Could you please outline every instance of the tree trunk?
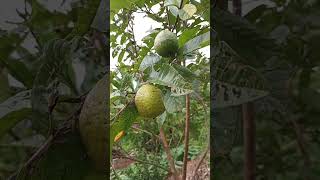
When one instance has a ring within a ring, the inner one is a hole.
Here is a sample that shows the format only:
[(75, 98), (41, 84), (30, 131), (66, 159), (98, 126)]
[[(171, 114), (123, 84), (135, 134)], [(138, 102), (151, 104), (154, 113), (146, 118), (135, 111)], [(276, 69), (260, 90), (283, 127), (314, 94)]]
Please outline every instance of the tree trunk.
[(255, 178), (255, 156), (256, 152), (255, 145), (255, 128), (254, 113), (254, 109), (252, 101), (242, 105), (243, 121), (244, 142), (244, 152), (245, 150), (244, 157), (244, 180), (254, 180)]

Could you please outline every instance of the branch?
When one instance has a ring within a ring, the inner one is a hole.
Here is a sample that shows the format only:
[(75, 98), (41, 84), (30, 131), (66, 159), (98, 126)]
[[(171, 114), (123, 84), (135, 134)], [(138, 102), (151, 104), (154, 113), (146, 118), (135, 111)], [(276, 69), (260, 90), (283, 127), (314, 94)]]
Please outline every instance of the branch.
[(233, 0), (233, 13), (236, 15), (241, 16), (242, 14), (242, 4), (241, 0)]
[(159, 136), (152, 133), (146, 130), (138, 128), (138, 127), (131, 126), (132, 129), (140, 131), (145, 133), (151, 136), (151, 137), (155, 137), (160, 139), (160, 137)]
[(119, 111), (118, 112), (115, 116), (111, 118), (110, 122), (112, 122), (111, 126), (115, 121), (114, 120), (126, 109), (128, 105), (134, 102), (134, 96), (123, 108)]
[(60, 95), (57, 101), (57, 103), (80, 103), (84, 101), (87, 95), (90, 91), (88, 91), (83, 94), (77, 97), (61, 96)]
[(206, 150), (202, 156), (195, 169), (192, 176), (194, 176), (192, 178), (194, 179), (198, 170), (205, 158), (209, 150), (209, 146), (207, 149), (206, 147)]
[[(177, 24), (178, 24), (180, 17), (179, 19), (179, 15), (178, 13), (173, 29), (172, 27), (172, 31), (174, 29), (176, 29), (176, 33), (177, 33), (177, 29), (175, 28), (177, 28)], [(183, 4), (183, 0), (181, 0), (180, 6), (179, 9), (182, 9)]]
[(255, 128), (254, 113), (253, 111), (254, 109), (252, 101), (242, 105), (243, 121), (243, 126), (244, 146), (245, 155), (244, 160), (244, 176), (246, 180), (254, 180), (255, 178), (255, 158), (256, 154), (255, 143)]
[(121, 158), (129, 159), (134, 161), (139, 162), (143, 164), (147, 164), (152, 165), (161, 169), (165, 171), (170, 172), (169, 170), (165, 168), (154, 163), (138, 159), (128, 156), (122, 156)]
[(164, 148), (165, 151), (167, 155), (167, 157), (169, 164), (170, 169), (173, 174), (173, 175), (175, 179), (176, 180), (178, 180), (178, 174), (175, 167), (175, 163), (170, 151), (170, 149), (165, 136), (163, 128), (161, 126), (160, 131), (160, 140), (162, 141)]
[(121, 180), (121, 179), (117, 173), (113, 166), (111, 166), (112, 169), (117, 179)]
[(297, 138), (297, 143), (298, 141), (299, 148), (304, 158), (304, 162), (306, 167), (310, 167), (311, 161), (310, 162), (310, 157), (305, 146), (306, 146), (306, 142), (305, 138), (303, 134), (303, 130), (302, 128), (295, 120), (291, 119), (291, 121), (293, 125)]
[(161, 7), (165, 8), (165, 9), (167, 16), (168, 29), (171, 31), (171, 27), (170, 23), (169, 14), (168, 7), (166, 7), (164, 6), (165, 2), (165, 0), (163, 0), (161, 6)]
[(12, 129), (10, 129), (9, 132), (8, 132), (11, 137), (14, 137), (12, 138), (16, 141), (18, 141), (22, 139), (17, 135), (14, 133)]
[[(138, 53), (140, 47), (138, 45), (136, 41), (134, 32), (133, 23), (133, 18), (131, 17), (129, 23), (128, 22), (128, 27), (130, 27), (130, 30), (132, 34), (132, 37), (131, 42), (133, 43), (134, 47), (135, 58), (137, 58), (139, 56)], [(129, 15), (131, 16), (131, 14)]]
[[(77, 110), (65, 120), (61, 127), (57, 129), (57, 131), (49, 135), (49, 136), (47, 139), (39, 148), (28, 160), (27, 162), (23, 164), (22, 168), (30, 169), (34, 163), (38, 160), (46, 153), (50, 146), (54, 144), (54, 142), (57, 138), (66, 134), (69, 133), (72, 127), (72, 123), (70, 123), (70, 120), (75, 117), (74, 116), (80, 112), (82, 108), (82, 103)], [(14, 174), (9, 177), (10, 180), (14, 180), (19, 174), (19, 171), (16, 171)]]
[(118, 157), (128, 159), (139, 162), (143, 164), (143, 163), (147, 164), (152, 165), (161, 169), (163, 169), (163, 170), (168, 172), (169, 173), (171, 172), (167, 169), (154, 163), (145, 161), (146, 160), (142, 160), (131, 157), (131, 156), (128, 152), (124, 150), (122, 146), (117, 146), (124, 152), (120, 153), (124, 155), (121, 155)]
[(53, 141), (57, 135), (58, 132), (59, 134), (59, 130), (55, 135), (50, 135), (48, 139), (45, 142), (31, 157), (25, 164), (25, 167), (28, 167), (33, 164), (33, 162), (40, 158), (46, 151), (51, 145)]
[(190, 121), (190, 96), (188, 95), (186, 95), (186, 112), (185, 129), (185, 141), (184, 139), (185, 146), (183, 162), (183, 173), (182, 180), (184, 180), (186, 179), (187, 169), (188, 158), (189, 142), (189, 137)]

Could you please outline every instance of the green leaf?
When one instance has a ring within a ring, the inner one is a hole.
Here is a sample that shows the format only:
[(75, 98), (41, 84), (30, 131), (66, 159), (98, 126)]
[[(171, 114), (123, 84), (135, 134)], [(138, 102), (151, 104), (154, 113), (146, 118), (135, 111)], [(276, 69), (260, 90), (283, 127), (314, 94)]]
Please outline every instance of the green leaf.
[[(71, 39), (77, 36), (82, 36), (89, 31), (90, 27), (92, 23), (95, 23), (94, 26), (95, 27), (102, 30), (103, 31), (105, 31), (107, 27), (100, 27), (102, 26), (106, 26), (107, 24), (106, 22), (102, 22), (102, 21), (107, 19), (104, 18), (106, 15), (102, 15), (102, 17), (99, 17), (99, 15), (103, 14), (105, 11), (104, 7), (105, 9), (106, 4), (101, 3), (101, 7), (99, 10), (99, 14), (97, 14), (97, 10), (98, 10), (100, 4), (100, 0), (89, 0), (84, 2), (86, 3), (80, 8), (79, 7), (77, 21), (75, 25), (75, 26), (70, 34), (69, 33), (67, 39)], [(95, 17), (99, 18), (103, 18), (102, 20), (99, 19), (95, 19)], [(101, 25), (96, 23), (102, 23)]]
[(169, 90), (164, 96), (164, 104), (167, 112), (169, 113), (173, 113), (181, 111), (184, 106), (185, 108), (185, 103), (184, 103), (185, 101), (184, 96), (171, 96), (171, 92)]
[(161, 114), (161, 115), (157, 117), (157, 121), (160, 126), (161, 127), (168, 118), (168, 115), (166, 111), (165, 112)]
[(206, 32), (206, 33), (200, 35), (190, 40), (186, 43), (185, 44), (179, 51), (180, 53), (182, 50), (183, 55), (184, 55), (188, 54), (192, 52), (208, 45), (209, 45), (210, 41), (210, 32)]
[(181, 0), (165, 0), (164, 6), (173, 6), (171, 5), (178, 7), (180, 7)]
[(183, 30), (182, 34), (179, 37), (179, 47), (181, 47), (188, 41), (195, 37), (196, 33), (199, 31), (200, 27), (196, 27), (194, 28), (190, 28)]
[(39, 148), (43, 143), (45, 139), (42, 135), (31, 135), (33, 136), (24, 137), (21, 139), (17, 141), (12, 142), (8, 144), (2, 144), (1, 146), (7, 147), (18, 148), (30, 149)]
[(110, 27), (109, 27), (110, 25), (109, 20), (107, 14), (109, 13), (109, 9), (110, 5), (108, 1), (102, 0), (100, 2), (100, 4), (94, 19), (91, 25), (91, 27), (92, 27), (100, 31), (101, 32), (107, 32)]
[(174, 6), (168, 6), (169, 11), (176, 17), (179, 15), (179, 11), (178, 7)]
[(133, 3), (134, 3), (139, 0), (111, 0), (110, 2), (111, 18), (113, 17), (116, 12), (117, 14), (119, 10), (125, 8), (129, 8), (132, 4)]
[(216, 83), (211, 84), (213, 92), (213, 108), (221, 108), (225, 107), (238, 105), (258, 99), (268, 95), (269, 94), (265, 78), (257, 70), (252, 67), (245, 65), (241, 63), (241, 59), (226, 43), (222, 42), (217, 42), (215, 47), (213, 51), (211, 66), (215, 67), (210, 74), (214, 79)]
[(23, 91), (11, 97), (2, 103), (0, 105), (0, 137), (7, 133), (8, 129), (9, 130), (22, 120), (23, 120), (31, 114), (30, 92), (31, 91)]
[[(51, 12), (45, 7), (36, 0), (31, 0), (32, 12), (30, 17), (25, 23), (31, 30), (32, 28), (33, 34), (34, 34), (39, 46), (41, 47), (48, 41), (54, 38), (61, 37), (59, 38), (65, 37), (66, 33), (69, 33), (70, 29), (69, 31), (68, 24), (70, 23), (71, 19), (70, 17), (63, 13), (55, 11), (56, 12)], [(58, 29), (62, 30), (66, 29), (68, 31), (61, 33), (57, 33), (56, 30)]]
[(32, 87), (34, 77), (33, 77), (32, 73), (25, 65), (25, 64), (18, 60), (12, 59), (9, 58), (5, 59), (0, 58), (0, 64), (7, 68), (14, 78), (19, 81), (28, 88), (28, 89)]
[(199, 77), (189, 69), (187, 67), (175, 64), (172, 66), (178, 71), (181, 76), (189, 82), (191, 82), (195, 79)]
[(94, 170), (92, 165), (91, 167), (91, 161), (87, 157), (85, 149), (83, 146), (79, 135), (74, 133), (70, 133), (65, 135), (63, 140), (60, 144), (55, 143), (51, 145), (45, 154), (38, 163), (38, 168), (32, 174), (25, 178), (25, 180), (44, 180), (42, 179), (51, 180), (55, 180), (59, 179), (64, 180), (81, 180), (92, 173)]
[(145, 56), (140, 65), (139, 70), (139, 71), (143, 71), (149, 67), (153, 66), (154, 65), (158, 62), (160, 61), (161, 57), (158, 55), (154, 53), (150, 53), (149, 55)]
[[(47, 119), (48, 113), (49, 94), (50, 95), (58, 92), (57, 87), (63, 83), (67, 87), (69, 87), (70, 92), (73, 94), (78, 94), (74, 84), (73, 70), (71, 68), (72, 56), (78, 52), (76, 50), (82, 40), (78, 38), (75, 38), (70, 41), (63, 39), (56, 39), (49, 41), (43, 49), (43, 53), (41, 54), (40, 59), (42, 63), (38, 70), (37, 74), (34, 81), (33, 86), (31, 93), (32, 106), (34, 118), (32, 118), (34, 127), (43, 133), (45, 133), (48, 127)], [(62, 95), (62, 93), (59, 94)]]
[(248, 65), (243, 64), (239, 55), (229, 46), (224, 42), (217, 42), (215, 48), (213, 48), (211, 66), (215, 67), (211, 72), (211, 76), (216, 80), (234, 85), (240, 87), (247, 87), (245, 88), (264, 90), (268, 89), (265, 77), (256, 69)]
[(268, 8), (267, 5), (263, 4), (260, 5), (249, 11), (244, 17), (250, 21), (250, 22), (254, 23), (267, 9)]
[(197, 10), (196, 6), (195, 6), (192, 4), (185, 4), (183, 8), (179, 10), (179, 18), (182, 20), (186, 20), (190, 18), (195, 14)]
[(118, 61), (122, 61), (126, 51), (122, 50), (119, 54), (118, 59)]
[(8, 78), (7, 73), (5, 73), (0, 67), (0, 104), (3, 100), (7, 99), (10, 95), (10, 90)]
[(9, 57), (11, 54), (20, 44), (23, 41), (24, 37), (20, 37), (18, 34), (5, 32), (4, 34), (0, 34), (0, 64), (3, 68), (4, 66), (14, 78), (23, 84), (28, 88), (32, 87), (33, 78), (32, 72), (28, 69), (24, 63), (19, 60), (14, 59)]
[(213, 108), (222, 108), (239, 105), (259, 99), (268, 95), (270, 93), (269, 92), (261, 90), (248, 88), (244, 87), (239, 87), (228, 83), (217, 81), (216, 82), (214, 86), (215, 86), (214, 92), (215, 92), (212, 98), (213, 100)]
[(212, 12), (211, 18), (215, 19), (215, 29), (220, 39), (228, 43), (245, 61), (244, 63), (249, 64), (252, 66), (263, 66), (265, 61), (269, 59), (270, 57), (278, 54), (278, 48), (273, 39), (259, 31), (255, 26), (245, 19), (226, 11), (217, 8)]
[(193, 92), (192, 87), (192, 85), (185, 80), (179, 73), (175, 68), (168, 64), (163, 64), (160, 68), (159, 72), (153, 70), (151, 73), (148, 81), (152, 83), (153, 83), (165, 86), (171, 87), (172, 95), (176, 96), (185, 95)]
[(111, 0), (110, 3), (110, 8), (111, 12), (116, 13), (120, 10), (120, 9), (125, 8), (129, 6), (128, 0), (120, 0), (122, 1), (116, 0)]
[(131, 103), (120, 112), (121, 113), (113, 117), (115, 118), (114, 122), (113, 120), (110, 128), (110, 157), (111, 155), (113, 146), (116, 135), (122, 131), (127, 132), (128, 130), (138, 117), (138, 112), (134, 103)]

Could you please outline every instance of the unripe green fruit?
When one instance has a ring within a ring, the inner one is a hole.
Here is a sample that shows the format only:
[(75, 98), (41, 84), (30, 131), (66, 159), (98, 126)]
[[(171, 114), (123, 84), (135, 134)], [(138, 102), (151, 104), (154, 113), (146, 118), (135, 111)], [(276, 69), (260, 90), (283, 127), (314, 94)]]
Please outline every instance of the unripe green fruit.
[(160, 32), (159, 32), (156, 37), (154, 42), (154, 46), (155, 50), (160, 56), (165, 57), (175, 57), (173, 56), (177, 53), (179, 46), (178, 40), (176, 35), (172, 32), (168, 30), (164, 30)]
[(164, 112), (165, 111), (164, 102), (163, 104), (162, 94), (160, 89), (154, 86), (149, 84), (144, 84), (146, 85), (141, 86), (139, 90), (137, 92), (135, 98), (135, 104), (139, 113), (140, 116), (147, 118), (154, 118), (158, 116)]
[(108, 79), (106, 75), (105, 77), (98, 82), (95, 87), (91, 90), (87, 96), (80, 114), (79, 121), (79, 128), (82, 140), (86, 148), (88, 156), (92, 161), (96, 169), (101, 171), (106, 170), (108, 163), (109, 149), (108, 149), (107, 145), (109, 134), (107, 131), (107, 121), (106, 117), (107, 117), (106, 109), (108, 105), (108, 97), (107, 99), (108, 91)]

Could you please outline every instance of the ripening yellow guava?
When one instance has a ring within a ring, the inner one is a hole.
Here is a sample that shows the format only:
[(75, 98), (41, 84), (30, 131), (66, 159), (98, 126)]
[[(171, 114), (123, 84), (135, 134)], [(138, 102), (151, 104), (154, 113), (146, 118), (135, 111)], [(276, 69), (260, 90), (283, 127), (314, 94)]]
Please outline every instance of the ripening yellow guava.
[(107, 144), (109, 136), (109, 132), (107, 132), (107, 117), (110, 116), (106, 113), (106, 109), (108, 105), (108, 85), (109, 80), (106, 76), (99, 81), (98, 81), (94, 88), (90, 91), (86, 98), (81, 111), (79, 119), (79, 128), (81, 136), (82, 141), (85, 146), (87, 153), (89, 157), (92, 161), (96, 169), (101, 171), (106, 170), (108, 163), (109, 150)]
[(162, 31), (158, 33), (155, 39), (154, 44), (155, 51), (161, 56), (164, 57), (174, 57), (177, 52), (179, 48), (179, 45), (178, 40), (176, 34), (168, 30), (162, 30)]
[(154, 118), (158, 116), (164, 112), (165, 108), (162, 97), (162, 93), (160, 89), (154, 86), (149, 84), (145, 84), (140, 87), (136, 94), (135, 99), (135, 104), (139, 113), (140, 117), (150, 118)]

